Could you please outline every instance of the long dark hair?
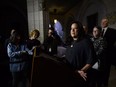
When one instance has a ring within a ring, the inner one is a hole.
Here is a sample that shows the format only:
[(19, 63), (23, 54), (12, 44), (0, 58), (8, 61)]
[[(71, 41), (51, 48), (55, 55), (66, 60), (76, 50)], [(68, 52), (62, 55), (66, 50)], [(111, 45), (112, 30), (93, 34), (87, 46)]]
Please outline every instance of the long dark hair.
[(20, 42), (19, 40), (18, 44), (22, 43), (21, 34), (20, 33), (15, 31), (10, 37), (10, 43), (15, 44), (17, 43), (18, 39), (19, 36), (20, 38)]
[[(80, 24), (82, 23), (78, 21), (74, 21), (70, 24), (73, 25), (71, 24), (76, 24), (78, 29), (78, 41), (79, 41), (85, 37), (85, 32), (82, 24)], [(73, 40), (73, 39), (71, 35), (70, 35), (66, 38), (65, 45), (66, 43), (66, 47), (67, 45), (71, 45), (71, 44)]]
[(71, 25), (74, 24), (76, 24), (78, 29), (78, 40), (80, 40), (84, 38), (85, 37), (85, 33), (82, 23), (78, 21), (73, 21)]
[(94, 28), (97, 28), (101, 33), (102, 29), (100, 26), (99, 26), (95, 26)]

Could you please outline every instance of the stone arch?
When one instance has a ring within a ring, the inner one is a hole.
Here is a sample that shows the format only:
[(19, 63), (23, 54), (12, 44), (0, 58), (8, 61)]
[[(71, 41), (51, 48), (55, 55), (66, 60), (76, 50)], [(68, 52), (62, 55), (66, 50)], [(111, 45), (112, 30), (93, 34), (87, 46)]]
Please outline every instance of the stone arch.
[[(92, 14), (92, 11), (94, 14), (95, 11), (98, 12), (99, 17), (98, 22), (99, 22), (102, 17), (106, 16), (107, 10), (107, 8), (104, 2), (100, 0), (85, 0), (85, 1), (81, 7), (79, 12), (77, 14), (77, 18), (75, 19), (77, 19), (83, 23), (86, 24), (86, 17), (91, 14)], [(92, 6), (94, 10), (90, 11), (92, 8)], [(95, 7), (95, 6), (99, 6), (100, 7)], [(98, 8), (99, 8), (99, 9), (98, 10)]]

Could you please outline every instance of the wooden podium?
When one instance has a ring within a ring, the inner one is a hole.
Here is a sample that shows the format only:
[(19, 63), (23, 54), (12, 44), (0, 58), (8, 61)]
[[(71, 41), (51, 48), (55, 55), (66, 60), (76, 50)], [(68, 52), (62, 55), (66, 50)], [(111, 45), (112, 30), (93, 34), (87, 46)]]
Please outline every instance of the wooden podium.
[(83, 87), (79, 85), (84, 83), (83, 82), (83, 81), (81, 77), (80, 76), (76, 77), (74, 77), (74, 76), (73, 72), (74, 73), (66, 64), (62, 62), (57, 60), (58, 59), (54, 57), (46, 54), (44, 53), (40, 53), (39, 55), (36, 55), (36, 53), (38, 54), (37, 52), (37, 49), (35, 49), (36, 52), (33, 53), (35, 53), (33, 58), (32, 69), (31, 80), (30, 87)]

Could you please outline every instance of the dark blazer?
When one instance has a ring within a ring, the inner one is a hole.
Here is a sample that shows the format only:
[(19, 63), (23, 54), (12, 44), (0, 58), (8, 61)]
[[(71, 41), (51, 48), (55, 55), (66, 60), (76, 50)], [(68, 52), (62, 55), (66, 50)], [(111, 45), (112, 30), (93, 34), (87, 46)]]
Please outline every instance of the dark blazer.
[(105, 33), (104, 38), (106, 38), (106, 40), (108, 43), (108, 45), (113, 46), (116, 40), (116, 30), (112, 28), (108, 28), (106, 32)]
[(114, 47), (114, 44), (116, 42), (116, 30), (112, 28), (108, 28), (107, 31), (105, 32), (104, 36), (103, 36), (106, 40), (107, 41), (107, 51), (108, 52), (107, 55), (108, 55), (108, 57), (110, 57), (110, 58), (108, 58), (108, 61), (109, 61), (109, 59), (111, 60), (114, 61), (111, 59), (110, 58), (113, 58), (116, 53), (115, 50), (116, 48)]

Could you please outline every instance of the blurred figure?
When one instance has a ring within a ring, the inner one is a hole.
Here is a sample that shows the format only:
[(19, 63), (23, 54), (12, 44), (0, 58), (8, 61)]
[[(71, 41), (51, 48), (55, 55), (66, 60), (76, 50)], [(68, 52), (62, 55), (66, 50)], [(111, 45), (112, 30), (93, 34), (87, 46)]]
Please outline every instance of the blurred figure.
[(88, 35), (88, 30), (87, 26), (83, 25), (83, 27), (86, 35), (87, 33)]
[[(7, 46), (10, 40), (10, 36), (9, 38), (5, 40), (5, 47), (7, 50)], [(11, 37), (16, 30), (14, 29), (12, 29), (10, 33), (10, 35)]]
[(93, 29), (93, 38), (92, 36), (91, 40), (93, 43), (94, 48), (96, 53), (97, 63), (96, 61), (97, 64), (95, 69), (94, 67), (94, 73), (95, 77), (94, 75), (94, 80), (97, 85), (97, 87), (102, 87), (103, 82), (102, 82), (104, 77), (103, 77), (105, 72), (106, 58), (106, 52), (107, 44), (105, 40), (104, 40), (102, 36), (101, 38), (101, 29), (102, 31), (101, 27), (97, 26), (96, 25)]
[(12, 83), (11, 84), (12, 77), (9, 66), (9, 61), (10, 63), (9, 58), (7, 52), (7, 46), (10, 42), (10, 38), (16, 30), (14, 29), (12, 29), (10, 33), (10, 34), (9, 38), (6, 39), (4, 43), (4, 47), (3, 45), (4, 50), (1, 51), (5, 53), (2, 53), (3, 56), (4, 54), (4, 61), (5, 59), (4, 64), (5, 62), (4, 67), (6, 71), (3, 73), (7, 75), (5, 75), (7, 78), (9, 87), (11, 87)]
[(104, 83), (104, 86), (107, 87), (108, 87), (109, 78), (110, 74), (110, 70), (112, 61), (115, 61), (115, 53), (116, 55), (114, 44), (116, 41), (116, 30), (112, 28), (108, 27), (108, 24), (109, 22), (107, 18), (103, 18), (101, 21), (102, 33), (103, 38), (105, 38), (107, 42), (107, 52), (106, 63), (106, 67), (105, 65), (106, 69), (105, 67), (104, 80), (103, 79)]
[(40, 46), (41, 44), (41, 43), (38, 39), (38, 38), (40, 35), (40, 34), (39, 30), (35, 29), (30, 33), (30, 36), (28, 40), (26, 41), (27, 45), (27, 46), (30, 50), (35, 46)]
[[(41, 43), (38, 39), (38, 38), (40, 35), (40, 34), (39, 30), (35, 29), (30, 33), (30, 35), (29, 39), (26, 40), (27, 47), (29, 50), (33, 50), (33, 54), (34, 52), (34, 48), (37, 47), (41, 46)], [(31, 77), (31, 73), (32, 65), (33, 55), (30, 55), (29, 57), (29, 61), (28, 74), (29, 82)]]
[(43, 43), (44, 49), (45, 52), (51, 55), (53, 55), (57, 54), (57, 47), (61, 45), (62, 45), (62, 41), (60, 37), (58, 36), (53, 27), (52, 27), (48, 29), (48, 34), (46, 38)]
[(61, 23), (56, 19), (54, 21), (54, 27), (56, 32), (63, 41), (63, 39), (64, 34)]
[[(92, 66), (94, 62), (95, 56), (94, 50), (92, 44), (85, 36), (85, 32), (81, 23), (77, 21), (76, 21), (72, 23), (70, 32), (72, 39), (71, 41), (73, 42), (70, 42), (71, 44), (67, 46), (66, 53), (66, 58), (69, 63), (74, 70), (76, 75), (79, 76), (80, 74), (81, 78), (80, 81), (81, 79), (82, 83), (75, 82), (78, 84), (80, 84), (80, 86), (78, 87), (95, 87), (89, 83), (91, 83), (89, 77), (90, 79), (90, 75), (92, 74), (89, 74), (91, 67)], [(86, 83), (88, 84), (83, 84)]]
[(7, 50), (8, 56), (10, 59), (10, 70), (12, 74), (13, 79), (12, 83), (12, 87), (26, 87), (27, 83), (27, 74), (28, 60), (28, 55), (32, 55), (33, 54), (31, 50), (28, 49), (26, 45), (21, 41), (23, 41), (21, 35), (19, 33), (15, 32), (15, 34), (14, 32), (10, 38), (10, 42), (7, 47)]
[(90, 39), (91, 37), (91, 36), (88, 32), (88, 27), (84, 25), (83, 26), (84, 30), (87, 38)]

